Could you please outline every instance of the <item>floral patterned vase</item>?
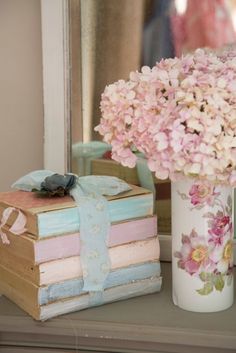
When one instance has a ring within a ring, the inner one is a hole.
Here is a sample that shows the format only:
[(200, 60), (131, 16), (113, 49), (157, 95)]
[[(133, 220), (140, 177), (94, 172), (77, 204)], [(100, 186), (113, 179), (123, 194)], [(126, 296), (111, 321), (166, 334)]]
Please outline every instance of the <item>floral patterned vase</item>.
[(230, 307), (233, 303), (233, 236), (232, 213), (232, 188), (227, 186), (219, 185), (214, 185), (207, 181), (198, 180), (189, 178), (184, 180), (172, 183), (172, 264), (173, 286), (173, 303), (183, 309), (196, 312), (214, 312), (224, 310)]

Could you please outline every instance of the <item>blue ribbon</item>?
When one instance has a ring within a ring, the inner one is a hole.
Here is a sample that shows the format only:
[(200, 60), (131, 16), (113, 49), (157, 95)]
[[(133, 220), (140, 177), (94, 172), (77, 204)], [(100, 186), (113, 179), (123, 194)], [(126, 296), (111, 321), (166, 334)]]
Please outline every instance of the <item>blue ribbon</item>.
[[(74, 199), (78, 208), (78, 213), (80, 225), (80, 242), (81, 246), (80, 255), (84, 283), (83, 290), (91, 292), (98, 292), (103, 290), (105, 281), (110, 271), (110, 262), (107, 244), (110, 226), (108, 202), (103, 195), (114, 196), (126, 191), (131, 190), (130, 186), (125, 182), (115, 177), (105, 176), (85, 176), (78, 178), (78, 182), (74, 188), (70, 190), (70, 194)], [(27, 191), (30, 191), (37, 186), (44, 180), (45, 174), (48, 176), (54, 174), (54, 172), (48, 171), (44, 172), (40, 171), (35, 171), (21, 178), (12, 185), (16, 188)], [(91, 295), (91, 301), (99, 302), (102, 302), (102, 297), (99, 293)]]
[(110, 261), (107, 247), (108, 233), (110, 225), (107, 201), (104, 197), (85, 192), (79, 184), (76, 187), (72, 189), (70, 193), (77, 205), (80, 221), (80, 245), (81, 243), (80, 259), (82, 267), (84, 283), (83, 290), (86, 291), (99, 291), (103, 290), (103, 286), (110, 270)]
[(77, 186), (70, 191), (71, 196), (73, 197), (78, 207), (78, 211), (80, 220), (80, 235), (81, 249), (80, 256), (83, 273), (84, 284), (83, 291), (102, 291), (104, 286), (105, 281), (110, 271), (110, 262), (107, 244), (110, 225), (108, 205), (108, 201), (101, 195), (108, 195), (112, 196), (131, 189), (128, 184), (115, 177), (99, 176), (87, 176), (79, 178)]

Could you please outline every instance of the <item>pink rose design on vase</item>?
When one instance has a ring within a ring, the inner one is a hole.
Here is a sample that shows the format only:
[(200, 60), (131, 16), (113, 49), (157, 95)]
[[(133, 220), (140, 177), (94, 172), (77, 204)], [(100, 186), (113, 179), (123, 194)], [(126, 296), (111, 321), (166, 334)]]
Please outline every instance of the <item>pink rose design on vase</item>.
[(215, 265), (213, 261), (209, 257), (209, 247), (204, 236), (199, 236), (194, 229), (189, 235), (182, 235), (182, 245), (180, 251), (174, 252), (174, 256), (178, 258), (178, 267), (186, 271), (191, 275), (199, 275), (202, 271), (207, 272), (211, 272), (215, 269)]
[(191, 198), (191, 203), (195, 206), (202, 206), (205, 204), (210, 205), (208, 206), (213, 206), (214, 204), (215, 198), (220, 194), (215, 192), (215, 186), (211, 183), (207, 181), (196, 181), (192, 186), (189, 192), (190, 200)]
[(210, 228), (208, 232), (210, 236), (209, 242), (213, 242), (216, 245), (222, 245), (223, 243), (223, 238), (228, 232), (232, 233), (232, 224), (230, 216), (226, 215), (222, 212), (218, 211), (216, 215), (212, 215), (208, 223)]
[(232, 240), (230, 236), (223, 237), (223, 241), (222, 245), (216, 245), (212, 251), (210, 255), (211, 260), (215, 262), (216, 264), (216, 269), (218, 273), (225, 274), (231, 274), (231, 272), (233, 268), (233, 244)]
[(213, 290), (222, 291), (226, 282), (228, 286), (232, 282), (233, 258), (233, 243), (231, 237), (231, 233), (222, 237), (222, 244), (215, 244), (208, 241), (204, 237), (197, 234), (193, 229), (189, 236), (187, 235), (182, 235), (182, 245), (180, 251), (174, 252), (174, 256), (178, 259), (177, 264), (179, 268), (194, 276), (199, 278), (203, 282), (203, 287), (195, 290), (201, 295), (209, 295)]

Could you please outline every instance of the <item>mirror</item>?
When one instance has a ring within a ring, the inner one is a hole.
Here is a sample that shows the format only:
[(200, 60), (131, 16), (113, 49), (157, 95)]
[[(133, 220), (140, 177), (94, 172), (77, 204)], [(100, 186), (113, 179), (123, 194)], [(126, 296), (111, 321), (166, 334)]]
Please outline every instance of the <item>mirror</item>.
[[(156, 61), (169, 57), (179, 56), (200, 47), (220, 48), (225, 45), (236, 41), (234, 26), (236, 22), (236, 5), (234, 0), (139, 0), (69, 0), (70, 31), (70, 56), (72, 73), (71, 78), (71, 110), (72, 114), (71, 131), (71, 143), (84, 142), (101, 139), (100, 135), (94, 132), (94, 128), (99, 122), (101, 116), (99, 107), (102, 93), (106, 85), (121, 79), (128, 79), (130, 71), (139, 70), (142, 65), (154, 66)], [(73, 161), (71, 170), (77, 174), (77, 163)]]
[[(99, 124), (101, 95), (106, 85), (121, 79), (127, 80), (131, 71), (140, 70), (141, 66), (147, 65), (151, 67), (163, 58), (179, 56), (192, 51), (200, 47), (207, 47), (215, 50), (236, 41), (236, 33), (234, 27), (236, 23), (236, 2), (231, 0), (118, 0), (70, 0), (70, 45), (72, 74), (71, 78), (72, 86), (72, 122), (71, 126), (72, 162), (72, 172), (81, 175), (89, 173), (115, 175), (135, 184), (139, 182), (139, 177), (134, 169), (125, 168), (112, 161), (97, 161), (97, 158), (102, 156), (105, 151), (104, 146), (97, 144), (86, 145), (90, 141), (101, 140), (100, 136), (94, 131), (94, 127)], [(158, 189), (159, 204), (157, 201), (157, 208), (159, 220), (159, 230), (164, 234), (170, 234), (170, 183), (164, 182)], [(81, 147), (81, 142), (85, 142), (85, 148)]]
[[(42, 34), (43, 51), (44, 111), (45, 130), (44, 159), (44, 167), (62, 173), (69, 170), (77, 173), (79, 156), (72, 157), (71, 150), (74, 144), (94, 139), (93, 128), (97, 123), (100, 117), (99, 107), (100, 97), (106, 85), (122, 78), (127, 79), (129, 72), (140, 68), (144, 63), (143, 56), (138, 49), (142, 49), (142, 44), (144, 25), (153, 19), (150, 9), (154, 4), (159, 5), (168, 1), (166, 0), (97, 0), (59, 0), (52, 2), (41, 0)], [(217, 41), (212, 47), (220, 47), (228, 43), (235, 42), (233, 26), (236, 22), (236, 0), (175, 0), (177, 25), (182, 23), (178, 16), (183, 16), (191, 20), (205, 20), (205, 34), (210, 33), (206, 28), (209, 23), (215, 23), (214, 31), (210, 38)], [(222, 12), (220, 6), (216, 12), (209, 11), (207, 18), (200, 12), (195, 11), (193, 16), (187, 16), (187, 5), (191, 2), (197, 6), (199, 11), (204, 7), (205, 11), (211, 6), (221, 4), (227, 5), (226, 12)], [(162, 236), (159, 231), (159, 238), (162, 244), (162, 260), (171, 260), (171, 237)], [(128, 14), (128, 19), (124, 20), (122, 17), (126, 11), (127, 4), (132, 4)], [(194, 49), (185, 44), (183, 52)], [(187, 32), (195, 35), (203, 25), (196, 30)], [(154, 38), (159, 36), (161, 31), (156, 30)], [(94, 87), (100, 86), (100, 92), (95, 92)], [(127, 71), (120, 71), (123, 64)], [(223, 35), (228, 27), (227, 33), (232, 37)], [(217, 20), (212, 22), (212, 13)], [(191, 36), (182, 37), (191, 41)], [(155, 44), (166, 43), (157, 40)], [(125, 52), (129, 49), (129, 54), (122, 56)], [(118, 7), (112, 7), (118, 3)], [(175, 33), (187, 33), (175, 31)], [(224, 21), (227, 17), (226, 26)], [(166, 189), (162, 187), (163, 193)], [(135, 29), (134, 33), (130, 29)], [(200, 46), (204, 46), (201, 41)], [(105, 70), (105, 79), (103, 76)]]
[(236, 40), (235, 33), (233, 26), (236, 20), (235, 1), (231, 0), (201, 0), (197, 2), (193, 0), (74, 0), (69, 0), (70, 28), (70, 56), (72, 73), (71, 78), (72, 128), (72, 144), (81, 141), (85, 142), (100, 139), (99, 135), (92, 129), (99, 123), (100, 115), (99, 105), (105, 86), (120, 79), (128, 79), (130, 71), (140, 70), (142, 65), (154, 66), (156, 62), (164, 58), (177, 56), (203, 46), (218, 48)]

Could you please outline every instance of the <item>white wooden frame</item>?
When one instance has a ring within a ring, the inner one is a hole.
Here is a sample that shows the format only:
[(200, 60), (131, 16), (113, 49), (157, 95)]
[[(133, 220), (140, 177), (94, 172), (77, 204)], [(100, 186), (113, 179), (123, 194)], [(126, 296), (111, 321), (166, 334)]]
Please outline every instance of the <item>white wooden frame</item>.
[(41, 0), (42, 45), (43, 65), (43, 80), (44, 102), (44, 168), (52, 170), (56, 172), (64, 174), (69, 168), (70, 136), (70, 88), (69, 45), (68, 0)]
[[(44, 168), (52, 170), (60, 173), (64, 173), (70, 169), (70, 147), (71, 135), (70, 130), (71, 125), (70, 106), (70, 74), (69, 51), (69, 0), (41, 0), (42, 41), (43, 65), (43, 80), (44, 102)], [(159, 235), (161, 250), (161, 260), (166, 261), (171, 261), (171, 235)], [(234, 244), (235, 264), (236, 262), (236, 241)]]

